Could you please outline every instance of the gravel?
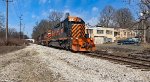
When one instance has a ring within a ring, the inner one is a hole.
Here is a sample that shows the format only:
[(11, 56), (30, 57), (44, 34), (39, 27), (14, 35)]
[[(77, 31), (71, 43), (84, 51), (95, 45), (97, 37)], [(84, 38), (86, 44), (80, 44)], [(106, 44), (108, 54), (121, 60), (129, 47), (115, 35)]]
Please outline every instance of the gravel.
[(0, 82), (3, 81), (10, 82), (10, 81), (14, 82), (18, 81), (29, 82), (150, 82), (150, 71), (142, 71), (139, 69), (134, 69), (127, 67), (124, 65), (115, 64), (109, 61), (101, 59), (93, 58), (92, 58), (88, 56), (82, 55), (78, 53), (73, 53), (69, 51), (61, 50), (42, 46), (33, 44), (22, 50), (4, 55), (0, 56)]

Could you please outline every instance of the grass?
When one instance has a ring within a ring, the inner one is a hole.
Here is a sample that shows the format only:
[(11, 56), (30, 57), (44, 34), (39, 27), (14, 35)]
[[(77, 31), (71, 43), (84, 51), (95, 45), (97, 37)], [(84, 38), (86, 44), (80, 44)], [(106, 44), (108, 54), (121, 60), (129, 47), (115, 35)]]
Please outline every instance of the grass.
[(150, 47), (150, 45), (144, 44), (140, 44), (139, 46), (135, 45), (117, 45), (117, 43), (114, 43), (110, 44), (103, 44), (97, 45), (97, 49), (105, 48), (109, 49), (113, 49), (116, 48), (116, 50), (121, 49), (122, 51), (126, 50), (124, 51), (129, 50), (130, 53), (131, 50), (136, 51), (140, 51), (144, 50), (149, 47)]
[(7, 43), (5, 39), (0, 39), (0, 46), (21, 46), (28, 45), (28, 42), (24, 40), (16, 39), (9, 39)]
[(143, 57), (147, 57), (147, 55), (150, 55), (150, 44), (140, 44), (139, 46), (133, 45), (118, 45), (114, 43), (115, 44), (105, 44), (97, 45), (97, 50), (102, 51), (100, 50), (105, 50), (109, 52), (109, 51), (113, 53), (114, 55), (125, 56), (132, 56), (130, 55), (134, 56), (135, 55), (137, 57), (141, 57), (140, 54), (137, 53), (141, 53)]
[(25, 48), (25, 46), (29, 45), (28, 44), (27, 41), (23, 40), (15, 39), (9, 39), (7, 44), (5, 40), (6, 39), (1, 39), (0, 37), (0, 54), (3, 54), (11, 52)]
[(25, 48), (25, 46), (0, 46), (0, 54), (4, 54), (8, 53), (19, 50)]

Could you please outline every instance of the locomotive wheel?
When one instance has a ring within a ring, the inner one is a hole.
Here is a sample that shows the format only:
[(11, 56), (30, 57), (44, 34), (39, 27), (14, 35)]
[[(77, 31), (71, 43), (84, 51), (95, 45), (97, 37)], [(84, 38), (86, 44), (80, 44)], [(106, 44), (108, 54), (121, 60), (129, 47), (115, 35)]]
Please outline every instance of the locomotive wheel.
[(64, 44), (62, 44), (62, 48), (65, 49), (66, 49), (66, 45)]
[(49, 41), (48, 46), (48, 47), (52, 47), (51, 43)]
[(69, 51), (70, 50), (70, 46), (66, 46), (66, 50)]
[(41, 42), (41, 45), (44, 46), (45, 46), (44, 42)]

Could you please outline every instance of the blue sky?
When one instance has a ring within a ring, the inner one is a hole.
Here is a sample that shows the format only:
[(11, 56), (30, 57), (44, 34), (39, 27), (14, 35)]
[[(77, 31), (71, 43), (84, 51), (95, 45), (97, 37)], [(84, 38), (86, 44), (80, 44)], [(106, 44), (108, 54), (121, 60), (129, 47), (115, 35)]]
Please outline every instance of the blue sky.
[[(19, 17), (22, 13), (23, 14), (23, 18), (22, 22), (24, 27), (25, 25), (25, 33), (31, 36), (33, 27), (34, 27), (36, 22), (41, 20), (42, 19), (46, 19), (48, 16), (49, 12), (54, 11), (52, 10), (63, 12), (68, 12), (71, 14), (69, 15), (77, 16), (81, 17), (87, 23), (91, 23), (89, 24), (93, 25), (97, 24), (97, 19), (99, 16), (100, 11), (107, 5), (111, 5), (115, 8), (117, 9), (126, 7), (131, 9), (131, 10), (135, 17), (136, 17), (136, 13), (138, 12), (138, 8), (137, 8), (136, 4), (133, 3), (130, 5), (123, 1), (126, 1), (124, 0), (13, 0), (13, 2), (10, 2), (9, 5), (9, 27), (14, 28), (16, 28), (18, 32), (19, 30)], [(1, 0), (0, 1), (0, 12), (5, 15), (6, 7), (5, 2)], [(136, 2), (139, 0), (133, 0)]]

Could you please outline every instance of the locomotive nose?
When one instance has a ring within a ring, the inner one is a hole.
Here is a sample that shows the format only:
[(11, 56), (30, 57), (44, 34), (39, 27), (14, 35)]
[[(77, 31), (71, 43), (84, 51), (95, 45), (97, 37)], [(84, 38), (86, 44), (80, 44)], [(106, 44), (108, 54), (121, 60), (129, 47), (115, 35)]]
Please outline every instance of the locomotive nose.
[(82, 48), (88, 48), (86, 49), (91, 48), (92, 48), (92, 44), (91, 44), (87, 42), (85, 42), (82, 46)]
[(82, 48), (86, 48), (87, 47), (87, 43), (83, 43)]

